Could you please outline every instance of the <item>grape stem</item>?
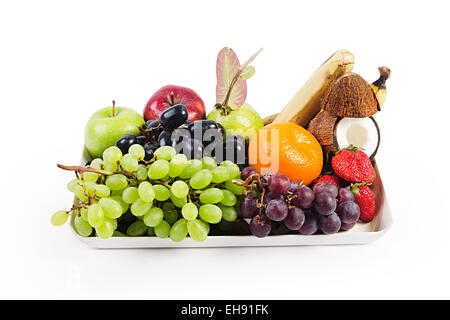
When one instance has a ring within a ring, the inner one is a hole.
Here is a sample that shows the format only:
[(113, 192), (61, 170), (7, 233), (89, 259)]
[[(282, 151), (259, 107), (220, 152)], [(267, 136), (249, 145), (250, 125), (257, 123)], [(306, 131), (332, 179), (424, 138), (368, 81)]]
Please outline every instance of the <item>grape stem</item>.
[(154, 136), (150, 136), (150, 139), (149, 136), (146, 134), (159, 129), (163, 129), (163, 126), (160, 124), (158, 124), (158, 126), (147, 129), (145, 129), (141, 126), (138, 126), (138, 128), (142, 135), (147, 138), (147, 141), (155, 145), (157, 144), (157, 138)]
[(81, 174), (85, 172), (90, 172), (97, 173), (102, 175), (109, 176), (115, 174), (122, 174), (129, 178), (133, 178), (133, 180), (136, 176), (136, 174), (125, 170), (119, 170), (115, 172), (112, 172), (103, 170), (95, 169), (90, 167), (76, 166), (69, 166), (58, 164), (57, 163), (57, 167), (64, 170), (71, 171), (79, 172)]
[(91, 197), (88, 192), (87, 189), (84, 178), (84, 172), (79, 172), (79, 176), (81, 181), (82, 181), (82, 185), (84, 192), (84, 193), (88, 198), (88, 204), (91, 204)]
[(90, 167), (76, 166), (68, 166), (60, 164), (57, 164), (57, 167), (61, 169), (69, 171), (73, 171), (81, 173), (86, 172), (91, 172), (100, 174), (105, 175), (111, 175), (115, 173), (113, 173), (108, 171), (96, 169)]
[(82, 185), (85, 196), (88, 198), (88, 203), (86, 204), (90, 205), (92, 204), (92, 200), (98, 200), (98, 197), (96, 197), (96, 193), (95, 189), (93, 195), (90, 195), (87, 189), (86, 182), (85, 184), (84, 176), (83, 172), (76, 172), (77, 177), (79, 173), (79, 178), (82, 182)]
[(250, 188), (251, 188), (257, 183), (258, 183), (262, 190), (263, 189), (265, 188), (263, 187), (261, 179), (265, 177), (263, 177), (260, 175), (256, 173), (249, 176), (244, 182), (240, 182), (235, 180), (232, 181), (233, 183), (239, 186)]
[(257, 173), (250, 175), (244, 182), (240, 182), (235, 180), (231, 181), (236, 185), (248, 188), (250, 189), (243, 192), (246, 194), (246, 195), (251, 192), (252, 187), (257, 183), (258, 183), (262, 190), (261, 195), (261, 199), (257, 203), (257, 208), (259, 208), (259, 212), (258, 216), (260, 217), (262, 214), (262, 209), (266, 207), (264, 203), (264, 198), (266, 190), (265, 189), (262, 183), (261, 179), (266, 179), (266, 178)]
[(257, 207), (259, 208), (259, 212), (258, 216), (261, 217), (262, 213), (262, 209), (265, 208), (264, 201), (263, 203), (265, 194), (266, 191), (264, 187), (263, 190), (261, 194), (261, 198), (259, 203), (257, 203)]
[[(82, 208), (86, 208), (87, 207), (83, 204), (85, 203), (82, 204), (77, 206), (74, 205), (69, 211), (66, 212), (69, 214), (76, 210), (78, 210)], [(79, 213), (76, 215), (81, 216), (81, 214)]]
[(288, 202), (288, 207), (290, 210), (293, 206), (291, 204), (292, 199), (297, 198), (297, 195), (292, 193), (293, 192), (288, 191), (287, 193), (286, 200), (287, 204)]
[(144, 137), (148, 137), (146, 135), (146, 128), (145, 130), (142, 126), (138, 126), (138, 128), (141, 133)]

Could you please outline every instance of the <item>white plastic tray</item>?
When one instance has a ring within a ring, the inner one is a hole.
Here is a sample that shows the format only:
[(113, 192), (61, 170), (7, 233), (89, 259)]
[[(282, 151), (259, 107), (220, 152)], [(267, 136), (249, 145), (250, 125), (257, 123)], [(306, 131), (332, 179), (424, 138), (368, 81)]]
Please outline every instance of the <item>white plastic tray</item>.
[(279, 235), (275, 235), (262, 238), (258, 238), (252, 235), (209, 236), (204, 242), (197, 242), (190, 238), (187, 238), (180, 242), (174, 242), (169, 238), (163, 239), (155, 237), (146, 236), (140, 237), (113, 237), (109, 239), (103, 239), (96, 237), (83, 237), (77, 234), (73, 227), (73, 218), (71, 221), (71, 228), (76, 237), (82, 242), (91, 247), (96, 248), (174, 248), (201, 247), (247, 247), (270, 246), (290, 246), (323, 245), (360, 244), (366, 244), (374, 241), (382, 237), (389, 229), (393, 222), (391, 212), (385, 194), (383, 185), (377, 165), (375, 163), (376, 179), (372, 186), (372, 190), (375, 194), (377, 210), (376, 216), (372, 222), (368, 223), (359, 223), (351, 230), (331, 235), (303, 235), (299, 234)]

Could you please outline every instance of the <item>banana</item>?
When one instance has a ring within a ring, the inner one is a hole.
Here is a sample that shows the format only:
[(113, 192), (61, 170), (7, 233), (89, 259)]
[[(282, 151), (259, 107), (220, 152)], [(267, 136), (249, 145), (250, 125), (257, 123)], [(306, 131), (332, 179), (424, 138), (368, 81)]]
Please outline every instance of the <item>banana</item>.
[(279, 114), (274, 118), (273, 123), (284, 122), (293, 122), (305, 127), (309, 122), (321, 109), (321, 101), (327, 90), (333, 81), (345, 74), (351, 72), (354, 64), (354, 57), (352, 53), (344, 48), (336, 52), (319, 67), (315, 72), (299, 90)]
[(386, 97), (386, 83), (385, 85), (386, 80), (390, 77), (391, 70), (387, 67), (383, 66), (378, 68), (378, 69), (380, 73), (380, 77), (370, 85), (372, 88), (378, 101), (379, 105), (379, 111), (381, 111), (380, 109), (384, 104)]
[(277, 116), (279, 114), (273, 114), (269, 116), (264, 118), (263, 121), (264, 125), (267, 125), (273, 122), (273, 121)]

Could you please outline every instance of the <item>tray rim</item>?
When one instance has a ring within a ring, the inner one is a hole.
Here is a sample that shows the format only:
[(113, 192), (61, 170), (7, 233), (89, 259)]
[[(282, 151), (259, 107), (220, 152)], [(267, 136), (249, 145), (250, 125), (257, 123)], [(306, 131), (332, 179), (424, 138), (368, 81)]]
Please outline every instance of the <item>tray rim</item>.
[[(180, 242), (175, 242), (168, 238), (163, 239), (152, 236), (129, 237), (125, 236), (117, 236), (107, 239), (102, 239), (98, 237), (81, 237), (75, 230), (73, 224), (74, 216), (71, 216), (70, 223), (70, 228), (74, 235), (82, 242), (90, 247), (98, 249), (127, 249), (140, 248), (144, 249), (161, 248), (203, 248), (236, 247), (263, 247), (286, 246), (306, 246), (329, 245), (344, 245), (367, 244), (379, 239), (392, 227), (393, 219), (377, 163), (374, 158), (374, 168), (376, 172), (377, 180), (379, 181), (381, 194), (383, 198), (382, 205), (382, 209), (377, 213), (378, 220), (370, 222), (377, 224), (377, 230), (373, 231), (351, 231), (341, 232), (330, 235), (321, 234), (311, 235), (292, 234), (284, 235), (273, 235), (263, 238), (258, 238), (252, 235), (232, 235), (208, 236), (206, 240), (202, 242), (197, 242), (188, 237)], [(86, 150), (84, 150), (83, 159), (86, 155)]]

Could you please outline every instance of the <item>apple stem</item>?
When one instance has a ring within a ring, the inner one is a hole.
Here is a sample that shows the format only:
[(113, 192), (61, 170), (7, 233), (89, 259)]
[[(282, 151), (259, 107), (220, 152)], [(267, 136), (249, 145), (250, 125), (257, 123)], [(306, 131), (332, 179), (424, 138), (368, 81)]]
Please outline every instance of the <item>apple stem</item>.
[(115, 114), (115, 100), (112, 100), (112, 115), (114, 118)]
[(262, 48), (261, 48), (253, 55), (242, 65), (240, 67), (230, 83), (229, 90), (228, 88), (227, 94), (223, 103), (221, 107), (222, 107), (223, 111), (223, 115), (227, 115), (227, 105), (233, 88), (239, 79), (241, 74), (244, 70), (256, 57), (262, 50)]
[(172, 107), (175, 103), (174, 100), (174, 92), (170, 92), (170, 103)]

